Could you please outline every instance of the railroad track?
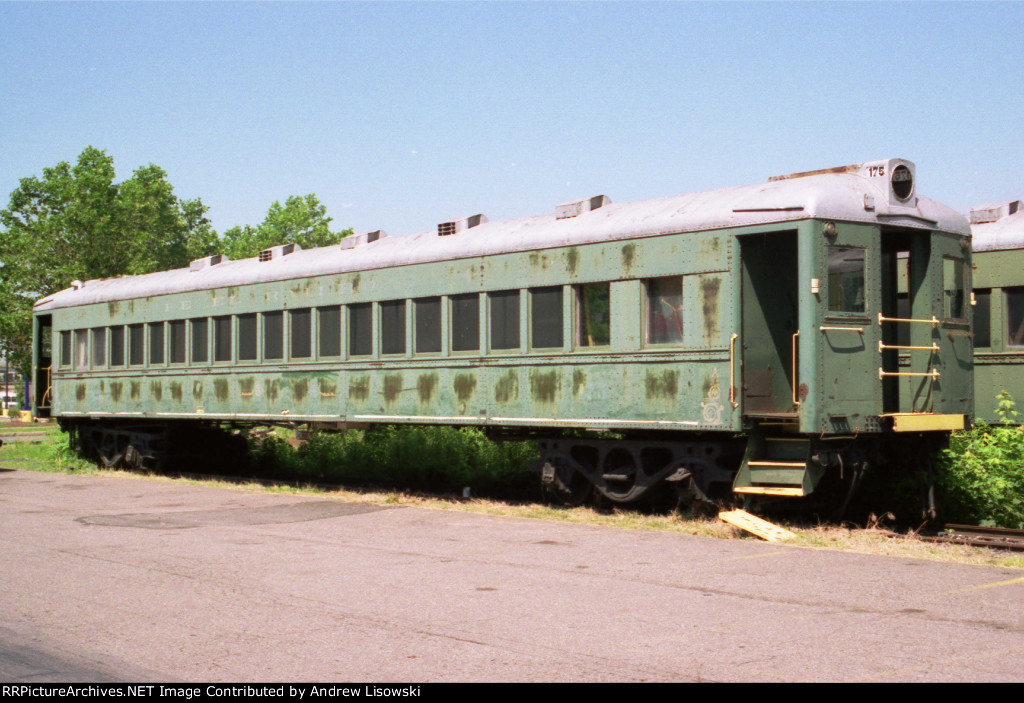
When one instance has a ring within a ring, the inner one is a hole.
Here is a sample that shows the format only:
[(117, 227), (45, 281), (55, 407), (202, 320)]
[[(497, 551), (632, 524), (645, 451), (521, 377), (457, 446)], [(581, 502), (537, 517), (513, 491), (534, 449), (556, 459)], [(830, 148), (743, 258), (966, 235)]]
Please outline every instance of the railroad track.
[(972, 546), (1018, 551), (1024, 551), (1024, 530), (1001, 528), (982, 527), (963, 525), (947, 524), (944, 532), (936, 535), (920, 537), (925, 541), (964, 544)]

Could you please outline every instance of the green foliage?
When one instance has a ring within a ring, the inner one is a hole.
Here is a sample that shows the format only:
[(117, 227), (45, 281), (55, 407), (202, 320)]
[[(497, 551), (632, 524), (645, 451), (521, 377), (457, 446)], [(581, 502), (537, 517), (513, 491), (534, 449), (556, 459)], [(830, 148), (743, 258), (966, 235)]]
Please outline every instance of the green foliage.
[(200, 200), (181, 200), (176, 197), (163, 169), (153, 164), (137, 169), (130, 179), (116, 184), (113, 158), (95, 147), (86, 147), (73, 167), (67, 161), (43, 170), (42, 177), (24, 177), (10, 197), (8, 207), (0, 211), (0, 347), (23, 373), (30, 373), (31, 307), (36, 299), (67, 287), (75, 279), (84, 280), (145, 273), (187, 265), (190, 260), (212, 252), (217, 237), (205, 215), (207, 209)]
[(979, 422), (969, 430), (954, 434), (950, 445), (941, 458), (940, 480), (946, 495), (946, 517), (950, 522), (985, 523), (1001, 527), (1017, 528), (1024, 527), (1024, 427), (1011, 424), (1019, 421), (1020, 415), (1011, 396), (1005, 390), (997, 396), (998, 404), (996, 411), (1002, 421), (1002, 425), (992, 426)]
[(388, 426), (363, 432), (351, 431), (344, 434), (315, 434), (296, 451), (282, 439), (271, 436), (252, 442), (252, 469), (257, 475), (313, 482), (440, 490), (458, 490), (470, 485), (477, 493), (520, 491), (529, 490), (536, 485), (537, 477), (526, 470), (526, 463), (536, 458), (536, 450), (531, 442), (494, 442), (476, 428)]
[(283, 205), (277, 200), (271, 205), (263, 222), (254, 227), (247, 225), (234, 227), (224, 232), (221, 239), (224, 252), (232, 260), (255, 257), (263, 250), (276, 245), (295, 243), (304, 249), (337, 244), (343, 237), (352, 233), (351, 229), (335, 232), (330, 231), (331, 218), (327, 216), (325, 206), (321, 204), (315, 194), (288, 197)]

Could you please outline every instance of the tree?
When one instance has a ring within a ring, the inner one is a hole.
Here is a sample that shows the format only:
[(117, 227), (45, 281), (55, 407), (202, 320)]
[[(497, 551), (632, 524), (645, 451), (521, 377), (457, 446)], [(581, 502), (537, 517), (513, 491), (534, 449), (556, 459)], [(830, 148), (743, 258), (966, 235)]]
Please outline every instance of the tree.
[(65, 161), (43, 171), (42, 177), (22, 178), (6, 209), (0, 210), (0, 347), (24, 374), (30, 368), (31, 310), (34, 300), (67, 287), (73, 281), (143, 273), (187, 265), (191, 259), (213, 253), (217, 240), (201, 200), (178, 200), (164, 170), (153, 164), (137, 169), (129, 180), (116, 184), (113, 157), (90, 145), (80, 154), (74, 167)]
[(345, 236), (352, 234), (351, 228), (334, 233), (330, 229), (331, 217), (327, 217), (325, 205), (321, 204), (314, 193), (303, 196), (289, 196), (283, 205), (277, 200), (270, 207), (263, 222), (256, 226), (236, 226), (224, 232), (221, 240), (226, 254), (233, 260), (257, 256), (259, 252), (273, 246), (290, 243), (297, 243), (304, 249), (337, 244)]

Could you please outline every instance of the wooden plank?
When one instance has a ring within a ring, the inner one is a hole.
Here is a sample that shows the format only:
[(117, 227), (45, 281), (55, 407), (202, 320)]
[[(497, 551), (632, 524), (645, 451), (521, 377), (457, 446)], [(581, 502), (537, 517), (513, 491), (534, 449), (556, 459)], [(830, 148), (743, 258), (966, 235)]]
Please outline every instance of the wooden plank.
[(767, 541), (781, 541), (793, 538), (795, 534), (776, 525), (753, 515), (743, 510), (734, 510), (719, 513), (719, 518), (733, 525), (751, 533)]

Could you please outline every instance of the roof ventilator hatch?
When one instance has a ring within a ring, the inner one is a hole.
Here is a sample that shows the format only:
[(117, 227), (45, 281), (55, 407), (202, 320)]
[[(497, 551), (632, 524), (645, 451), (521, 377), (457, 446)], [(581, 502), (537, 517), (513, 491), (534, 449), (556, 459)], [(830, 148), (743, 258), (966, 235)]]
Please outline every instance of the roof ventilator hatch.
[(265, 262), (282, 257), (297, 251), (302, 251), (301, 246), (294, 243), (289, 243), (268, 248), (259, 253), (259, 262)]
[(1005, 203), (979, 206), (972, 209), (970, 213), (970, 224), (981, 224), (995, 222), (1003, 218), (1017, 213), (1022, 202), (1018, 200)]
[(452, 235), (462, 231), (488, 222), (487, 216), (481, 214), (477, 214), (471, 216), (452, 221), (442, 223), (438, 224), (438, 236), (444, 236)]
[(365, 232), (344, 237), (341, 241), (339, 246), (343, 250), (351, 249), (362, 245), (374, 242), (389, 236), (384, 230), (377, 230), (375, 231)]
[(229, 261), (228, 257), (222, 254), (217, 254), (191, 261), (189, 268), (190, 272), (195, 272)]
[(565, 219), (575, 217), (585, 212), (598, 209), (612, 202), (608, 196), (604, 195), (599, 195), (592, 197), (563, 203), (556, 206), (556, 219)]

